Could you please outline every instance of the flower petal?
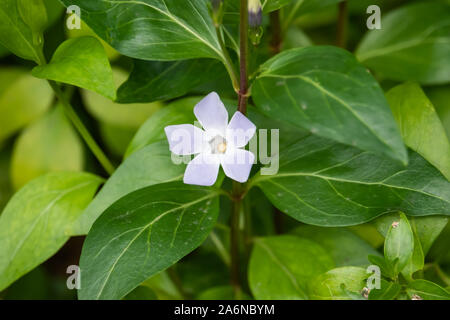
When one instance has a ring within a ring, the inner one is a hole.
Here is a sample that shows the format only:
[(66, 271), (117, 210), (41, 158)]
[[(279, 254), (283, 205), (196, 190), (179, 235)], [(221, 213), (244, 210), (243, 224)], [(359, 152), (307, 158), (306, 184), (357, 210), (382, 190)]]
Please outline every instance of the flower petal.
[(187, 184), (206, 186), (212, 186), (216, 182), (219, 170), (220, 164), (220, 160), (218, 156), (210, 154), (201, 153), (194, 158), (188, 165), (185, 172), (183, 181)]
[(169, 143), (169, 147), (170, 151), (178, 155), (189, 155), (199, 153), (203, 150), (204, 142), (203, 138), (204, 136), (204, 131), (199, 128), (194, 126), (190, 124), (184, 124), (180, 125), (174, 125), (165, 127), (165, 132)]
[(222, 156), (221, 163), (225, 173), (228, 177), (239, 182), (243, 183), (247, 181), (252, 167), (254, 162), (255, 157), (253, 153), (246, 150), (240, 149), (231, 149)]
[(235, 148), (241, 148), (247, 145), (250, 139), (252, 138), (256, 131), (256, 126), (244, 115), (241, 112), (237, 111), (233, 116), (227, 128), (226, 133), (226, 138), (227, 142), (232, 144)]
[(214, 131), (218, 133), (224, 135), (227, 127), (228, 121), (228, 113), (225, 107), (217, 93), (212, 92), (203, 99), (196, 105), (194, 109), (194, 113), (198, 120), (206, 131)]

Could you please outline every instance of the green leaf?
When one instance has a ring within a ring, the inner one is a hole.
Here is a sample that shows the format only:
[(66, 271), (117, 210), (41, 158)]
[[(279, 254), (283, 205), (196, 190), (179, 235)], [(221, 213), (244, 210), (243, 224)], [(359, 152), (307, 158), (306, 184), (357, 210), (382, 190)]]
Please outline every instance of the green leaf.
[(277, 10), (289, 4), (292, 0), (261, 0), (261, 3), (263, 10), (264, 13), (269, 13), (273, 11)]
[(11, 178), (14, 188), (18, 189), (29, 181), (45, 173), (57, 171), (82, 171), (84, 164), (83, 144), (77, 134), (65, 116), (62, 108), (58, 106), (40, 119), (24, 130), (17, 140), (14, 147), (11, 165)]
[(372, 255), (368, 255), (368, 259), (371, 263), (372, 264), (377, 266), (380, 268), (381, 274), (389, 278), (395, 278), (394, 271), (391, 265), (387, 262), (385, 258), (377, 255), (378, 256)]
[(255, 241), (249, 264), (248, 274), (250, 287), (253, 295), (256, 299), (308, 299), (307, 286), (309, 280), (332, 268), (334, 264), (332, 259), (321, 246), (309, 240), (300, 238), (295, 236), (284, 235), (275, 237), (257, 238)]
[(405, 278), (405, 279), (410, 280), (409, 281), (413, 279), (413, 275), (415, 272), (423, 269), (424, 265), (425, 256), (419, 239), (418, 238), (415, 232), (413, 230), (414, 242), (414, 247), (413, 252), (411, 256), (405, 266), (401, 272)]
[(446, 290), (438, 285), (432, 282), (423, 279), (419, 279), (409, 283), (406, 291), (408, 295), (411, 299), (416, 298), (420, 298), (424, 300), (450, 300), (450, 293)]
[[(31, 29), (23, 20), (19, 12), (18, 4), (17, 0), (2, 0), (0, 4), (0, 21), (3, 21), (0, 25), (0, 43), (13, 53), (21, 58), (34, 61), (39, 64), (42, 58), (42, 38), (36, 36)], [(45, 11), (40, 13), (45, 15)]]
[(414, 152), (410, 152), (410, 163), (407, 168), (391, 160), (347, 146), (336, 144), (331, 141), (313, 136), (309, 136), (292, 145), (290, 149), (284, 150), (280, 157), (280, 171), (274, 175), (256, 175), (249, 183), (260, 187), (272, 203), (283, 212), (304, 223), (322, 226), (344, 226), (360, 224), (391, 212), (402, 211), (411, 216), (450, 215), (450, 184), (440, 172)]
[(95, 198), (86, 209), (83, 215), (76, 225), (75, 232), (80, 235), (87, 234), (93, 223), (101, 214), (104, 211), (116, 201), (127, 194), (133, 191), (156, 184), (172, 181), (181, 180), (184, 174), (185, 168), (184, 164), (177, 165), (172, 162), (168, 145), (164, 140), (150, 145), (133, 154), (124, 161), (107, 181)]
[[(138, 103), (125, 105), (117, 103), (95, 92), (87, 90), (82, 90), (81, 94), (82, 94), (83, 101), (89, 113), (98, 120), (103, 123), (106, 123), (117, 127), (137, 129), (139, 127), (163, 105), (159, 102), (149, 103)], [(117, 87), (127, 79), (127, 73), (118, 68), (113, 68), (114, 81)]]
[(148, 278), (167, 268), (199, 246), (206, 238), (216, 222), (219, 209), (217, 192), (210, 189), (186, 185), (177, 182), (154, 186), (138, 190), (125, 196), (108, 208), (94, 224), (85, 242), (80, 260), (81, 276), (81, 288), (79, 292), (79, 299), (120, 299)]
[(393, 112), (395, 118), (399, 126), (404, 141), (406, 145), (418, 153), (437, 168), (450, 180), (450, 143), (442, 124), (432, 104), (425, 95), (420, 86), (414, 83), (407, 83), (398, 86), (390, 90), (386, 96)]
[(80, 7), (83, 20), (93, 29), (95, 33), (124, 55), (139, 59), (167, 61), (172, 60), (180, 60), (194, 58), (214, 58), (224, 60), (213, 23), (204, 0), (163, 0), (118, 1), (110, 0), (103, 1), (79, 0), (62, 0), (65, 6), (76, 5)]
[(298, 236), (312, 240), (316, 242), (326, 249), (328, 253), (332, 256), (337, 267), (344, 266), (364, 266), (368, 264), (367, 255), (378, 255), (380, 254), (366, 242), (349, 230), (344, 228), (321, 228), (313, 226), (302, 226), (291, 231)]
[(309, 130), (315, 134), (366, 150), (386, 155), (407, 164), (407, 154), (398, 129), (383, 93), (376, 81), (356, 60), (350, 53), (335, 47), (319, 46), (293, 49), (283, 52), (263, 64), (252, 88), (252, 95), (256, 105), (261, 111), (272, 118), (286, 121)]
[(134, 67), (129, 79), (118, 89), (118, 102), (123, 103), (146, 102), (151, 102), (161, 100), (167, 100), (177, 98), (184, 95), (198, 86), (209, 82), (214, 78), (220, 77), (226, 72), (221, 63), (215, 60), (207, 59), (196, 59), (171, 62), (162, 62), (152, 61), (134, 60)]
[(426, 88), (426, 94), (429, 98), (434, 106), (439, 116), (446, 131), (448, 137), (450, 138), (450, 102), (449, 104), (450, 98), (450, 86), (441, 86), (437, 87), (432, 87)]
[(15, 69), (0, 69), (0, 76), (0, 142), (1, 142), (16, 132), (20, 129), (33, 121), (46, 112), (50, 106), (53, 98), (53, 94), (51, 89), (47, 82), (33, 77), (22, 71)]
[(383, 279), (381, 279), (380, 283), (381, 285), (379, 290), (375, 288), (370, 291), (368, 299), (371, 300), (393, 300), (397, 297), (401, 290), (401, 286), (397, 283), (393, 282), (389, 282)]
[(30, 182), (12, 197), (0, 217), (0, 261), (0, 290), (4, 289), (14, 281), (34, 268), (49, 258), (59, 250), (72, 234), (72, 228), (73, 224), (81, 214), (94, 195), (103, 179), (87, 173), (78, 173), (60, 172), (58, 173), (51, 173), (40, 177)]
[(399, 220), (394, 222), (390, 227), (386, 236), (384, 248), (384, 255), (388, 263), (393, 267), (394, 273), (396, 275), (404, 269), (413, 254), (414, 248), (414, 237), (407, 217), (401, 212)]
[[(367, 274), (365, 269), (357, 267), (342, 267), (340, 268), (333, 269), (319, 276), (312, 281), (310, 285), (311, 298), (317, 300), (349, 300), (348, 291), (353, 292), (361, 292), (365, 285), (365, 281), (369, 275)], [(343, 291), (342, 283), (346, 287)]]
[(43, 0), (17, 0), (18, 9), (20, 16), (27, 26), (28, 25), (34, 34), (33, 36), (40, 35), (41, 37), (43, 32), (48, 23), (47, 11)]
[(38, 66), (33, 69), (32, 74), (36, 77), (65, 83), (96, 92), (114, 100), (116, 97), (116, 92), (111, 67), (103, 47), (99, 41), (93, 37), (82, 37), (67, 40), (58, 47), (54, 54), (50, 63), (46, 65)]
[(424, 3), (416, 3), (400, 8), (389, 13), (382, 19), (382, 29), (369, 31), (361, 43), (356, 53), (359, 60), (385, 78), (401, 81), (417, 81), (423, 84), (440, 84), (450, 81), (450, 35), (450, 6), (440, 1), (432, 1)]

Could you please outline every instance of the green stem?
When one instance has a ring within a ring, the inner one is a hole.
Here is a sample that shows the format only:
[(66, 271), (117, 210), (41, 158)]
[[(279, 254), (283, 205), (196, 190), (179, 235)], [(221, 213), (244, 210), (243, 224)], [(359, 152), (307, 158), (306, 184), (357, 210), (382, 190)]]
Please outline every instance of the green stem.
[(229, 75), (232, 82), (233, 87), (237, 93), (238, 91), (239, 93), (239, 83), (235, 68), (224, 42), (220, 26), (216, 26), (216, 32), (221, 49), (223, 54), (222, 61)]
[(271, 28), (272, 36), (270, 43), (271, 50), (273, 54), (274, 55), (278, 54), (281, 50), (282, 40), (282, 35), (280, 19), (280, 12), (281, 11), (277, 10), (270, 13), (270, 24)]
[(230, 240), (231, 262), (231, 283), (234, 289), (236, 295), (238, 295), (241, 290), (240, 277), (240, 264), (239, 239), (239, 226), (241, 207), (242, 201), (239, 196), (240, 192), (240, 184), (234, 181), (233, 182), (233, 193), (236, 197), (233, 202), (233, 208), (231, 216)]
[(239, 95), (238, 110), (245, 115), (246, 114), (248, 94), (248, 80), (247, 71), (248, 49), (248, 0), (240, 0), (240, 86)]
[(230, 264), (231, 259), (230, 255), (227, 251), (223, 243), (214, 231), (212, 231), (209, 236), (210, 236), (211, 240), (216, 247), (219, 255), (225, 264), (229, 267), (230, 267), (231, 263)]
[(71, 121), (92, 152), (104, 169), (110, 175), (114, 172), (115, 168), (103, 152), (91, 135), (78, 116), (69, 102), (66, 96), (62, 91), (60, 87), (57, 83), (53, 81), (48, 81), (58, 99), (61, 103), (64, 109), (67, 116)]

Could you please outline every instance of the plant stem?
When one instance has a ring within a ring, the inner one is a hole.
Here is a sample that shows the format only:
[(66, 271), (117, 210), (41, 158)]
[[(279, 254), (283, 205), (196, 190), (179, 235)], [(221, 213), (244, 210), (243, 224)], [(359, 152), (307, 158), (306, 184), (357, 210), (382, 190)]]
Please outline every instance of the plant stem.
[(245, 115), (247, 107), (248, 81), (247, 70), (248, 48), (248, 0), (240, 0), (240, 86), (238, 102), (238, 110)]
[(67, 116), (71, 121), (81, 136), (84, 140), (91, 151), (108, 174), (110, 175), (114, 172), (115, 168), (103, 152), (91, 135), (78, 116), (69, 102), (66, 96), (62, 91), (60, 87), (57, 83), (53, 81), (48, 81), (58, 99), (61, 103), (64, 109)]
[(216, 27), (216, 32), (218, 39), (223, 55), (223, 59), (222, 61), (231, 79), (234, 90), (238, 93), (239, 91), (239, 83), (237, 74), (234, 66), (224, 42), (223, 37), (220, 26), (216, 24), (215, 29)]
[(280, 12), (281, 11), (277, 10), (270, 13), (270, 23), (272, 31), (272, 38), (270, 43), (270, 47), (272, 52), (275, 56), (277, 54), (281, 51), (282, 37), (282, 33), (280, 19)]
[(338, 5), (339, 10), (338, 17), (337, 28), (336, 45), (342, 48), (346, 48), (347, 37), (348, 21), (348, 4), (346, 0), (341, 2)]

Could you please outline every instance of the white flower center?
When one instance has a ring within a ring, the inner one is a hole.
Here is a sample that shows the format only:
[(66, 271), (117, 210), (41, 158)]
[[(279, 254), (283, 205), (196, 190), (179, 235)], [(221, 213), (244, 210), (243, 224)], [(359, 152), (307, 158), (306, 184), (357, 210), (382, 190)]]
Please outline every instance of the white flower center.
[(225, 139), (221, 136), (218, 135), (209, 141), (213, 155), (214, 154), (222, 154), (226, 152), (227, 148), (227, 143)]

